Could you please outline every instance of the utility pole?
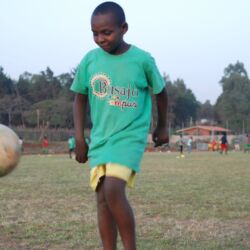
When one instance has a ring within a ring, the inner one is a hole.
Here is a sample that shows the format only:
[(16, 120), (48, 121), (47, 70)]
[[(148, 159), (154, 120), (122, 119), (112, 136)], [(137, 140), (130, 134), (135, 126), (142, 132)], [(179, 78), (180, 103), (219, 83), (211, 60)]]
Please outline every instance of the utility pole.
[(36, 109), (37, 117), (37, 127), (39, 130), (40, 124), (40, 110), (38, 109)]
[(171, 136), (171, 122), (169, 122), (169, 130), (168, 135), (169, 133), (169, 140)]
[(193, 125), (192, 115), (190, 118), (190, 127), (194, 126)]

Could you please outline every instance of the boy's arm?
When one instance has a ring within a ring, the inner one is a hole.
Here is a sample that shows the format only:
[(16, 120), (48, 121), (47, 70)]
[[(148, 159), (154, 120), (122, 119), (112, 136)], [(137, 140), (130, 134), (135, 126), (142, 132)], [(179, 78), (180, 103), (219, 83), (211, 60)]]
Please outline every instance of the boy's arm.
[(76, 160), (80, 163), (85, 163), (88, 159), (87, 155), (88, 151), (88, 146), (85, 140), (84, 135), (84, 127), (86, 115), (87, 95), (80, 94), (76, 94), (75, 97), (73, 107), (74, 122), (75, 132), (75, 137), (76, 149), (75, 147)]
[(168, 102), (168, 98), (166, 89), (164, 86), (164, 88), (160, 93), (156, 95), (156, 101), (158, 116), (157, 125), (153, 133), (153, 138), (152, 138), (154, 142), (156, 147), (169, 142), (168, 132), (167, 125), (167, 118)]

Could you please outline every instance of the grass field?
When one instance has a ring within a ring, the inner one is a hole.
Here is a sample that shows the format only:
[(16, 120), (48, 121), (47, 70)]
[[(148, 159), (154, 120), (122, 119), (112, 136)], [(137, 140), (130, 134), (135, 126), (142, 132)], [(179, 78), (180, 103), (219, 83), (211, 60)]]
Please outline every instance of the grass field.
[[(241, 152), (231, 152), (228, 156), (212, 153), (193, 153), (182, 159), (176, 159), (177, 153), (146, 153), (142, 163), (142, 172), (138, 175), (135, 188), (127, 192), (134, 210), (137, 223), (137, 232), (138, 250), (191, 249), (250, 249), (250, 154), (245, 154)], [(101, 249), (96, 220), (95, 196), (88, 186), (88, 178), (89, 172), (87, 166), (78, 164), (73, 160), (68, 159), (67, 155), (34, 156), (23, 156), (21, 162), (16, 170), (9, 175), (0, 179), (0, 249), (8, 250), (15, 249), (51, 249), (55, 250), (82, 249)], [(120, 239), (118, 249), (122, 249)]]

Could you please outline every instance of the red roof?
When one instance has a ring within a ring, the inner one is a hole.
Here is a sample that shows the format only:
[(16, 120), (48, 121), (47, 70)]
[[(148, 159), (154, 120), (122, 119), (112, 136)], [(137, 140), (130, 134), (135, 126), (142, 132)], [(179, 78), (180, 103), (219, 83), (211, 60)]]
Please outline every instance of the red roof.
[(184, 128), (176, 131), (177, 133), (182, 132), (188, 131), (194, 129), (201, 129), (210, 131), (223, 132), (227, 132), (231, 131), (228, 129), (222, 128), (224, 127), (210, 126), (205, 126), (199, 125), (197, 126), (193, 126), (188, 128)]

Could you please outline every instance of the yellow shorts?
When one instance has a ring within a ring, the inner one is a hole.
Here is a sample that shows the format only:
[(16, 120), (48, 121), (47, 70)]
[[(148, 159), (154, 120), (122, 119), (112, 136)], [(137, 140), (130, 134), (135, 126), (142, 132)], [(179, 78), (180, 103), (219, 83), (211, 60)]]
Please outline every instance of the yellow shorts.
[(136, 173), (132, 170), (125, 166), (117, 164), (111, 163), (106, 163), (108, 164), (99, 165), (91, 169), (90, 176), (90, 185), (93, 190), (96, 191), (96, 189), (100, 181), (100, 178), (104, 176), (109, 176), (118, 178), (124, 180), (127, 184), (127, 186), (132, 188), (134, 186), (135, 176)]

